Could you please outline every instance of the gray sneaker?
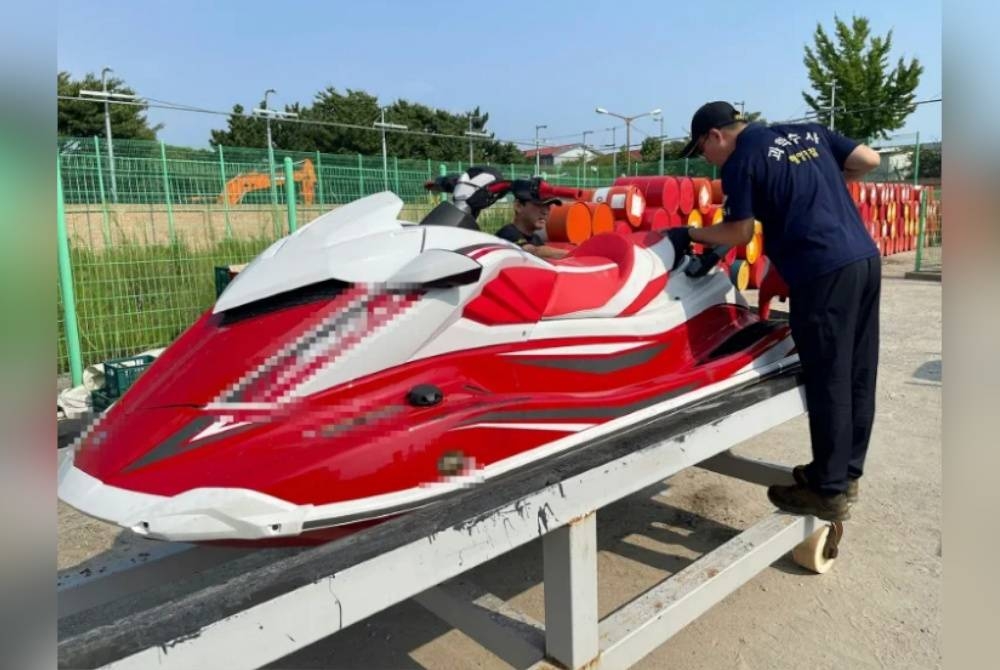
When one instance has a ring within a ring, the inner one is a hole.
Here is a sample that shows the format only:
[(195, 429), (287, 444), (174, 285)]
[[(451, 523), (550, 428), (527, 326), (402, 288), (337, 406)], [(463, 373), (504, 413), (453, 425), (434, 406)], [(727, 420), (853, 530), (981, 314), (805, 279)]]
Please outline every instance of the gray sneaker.
[[(859, 483), (857, 479), (849, 479), (847, 488), (845, 492), (847, 501), (850, 505), (858, 501), (859, 495)], [(808, 481), (806, 477), (804, 465), (794, 466), (792, 471), (793, 477), (796, 483), (802, 486), (808, 486)]]

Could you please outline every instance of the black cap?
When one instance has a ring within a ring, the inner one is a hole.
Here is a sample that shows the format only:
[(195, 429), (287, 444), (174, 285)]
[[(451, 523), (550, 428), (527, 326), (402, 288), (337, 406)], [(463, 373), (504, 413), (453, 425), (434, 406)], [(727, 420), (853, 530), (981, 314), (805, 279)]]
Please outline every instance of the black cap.
[(516, 179), (511, 182), (511, 194), (518, 200), (522, 202), (529, 202), (542, 205), (561, 205), (562, 201), (558, 198), (554, 197), (546, 199), (541, 198), (538, 193), (536, 180), (524, 179)]
[(689, 157), (694, 155), (697, 145), (702, 136), (711, 130), (725, 127), (735, 123), (746, 121), (730, 103), (723, 101), (708, 102), (700, 107), (693, 116), (691, 124), (691, 139), (682, 152), (682, 157)]

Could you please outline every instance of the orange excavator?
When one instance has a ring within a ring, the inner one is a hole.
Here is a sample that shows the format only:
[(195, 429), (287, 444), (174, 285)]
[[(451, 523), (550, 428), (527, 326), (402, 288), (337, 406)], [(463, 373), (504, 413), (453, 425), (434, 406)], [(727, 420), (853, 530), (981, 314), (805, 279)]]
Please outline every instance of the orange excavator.
[[(226, 201), (231, 205), (239, 204), (247, 193), (271, 187), (270, 175), (266, 172), (251, 172), (243, 173), (227, 181), (225, 191), (217, 197), (220, 204)], [(316, 180), (316, 174), (312, 161), (307, 159), (294, 164), (293, 178), (302, 195), (304, 204), (310, 205), (314, 203)], [(277, 171), (275, 178), (275, 186), (283, 186), (285, 182), (283, 171)]]

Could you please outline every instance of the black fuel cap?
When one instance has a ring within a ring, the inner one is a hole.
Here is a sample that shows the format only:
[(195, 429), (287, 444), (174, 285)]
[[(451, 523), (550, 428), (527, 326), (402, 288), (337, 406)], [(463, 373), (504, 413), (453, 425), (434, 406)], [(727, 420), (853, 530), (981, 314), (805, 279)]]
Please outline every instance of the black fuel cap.
[(417, 407), (427, 407), (439, 404), (443, 399), (443, 393), (441, 389), (434, 385), (428, 384), (421, 384), (414, 387), (408, 392), (407, 399), (410, 404)]

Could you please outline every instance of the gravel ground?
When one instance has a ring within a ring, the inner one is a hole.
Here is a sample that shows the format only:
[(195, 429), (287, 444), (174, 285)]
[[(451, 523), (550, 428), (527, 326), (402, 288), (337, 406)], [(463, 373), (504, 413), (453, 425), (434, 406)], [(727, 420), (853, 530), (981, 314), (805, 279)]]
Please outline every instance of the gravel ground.
[[(885, 259), (882, 305), (882, 335), (877, 417), (859, 503), (853, 508), (837, 563), (830, 573), (820, 576), (805, 572), (785, 556), (643, 659), (636, 668), (682, 667), (693, 670), (721, 668), (941, 668), (941, 283), (903, 279), (904, 272), (913, 268), (913, 252)], [(636, 495), (603, 509), (599, 515), (599, 604), (602, 617), (772, 511), (762, 488), (692, 468), (668, 480), (659, 490)], [(277, 668), (506, 668), (507, 664), (409, 600), (270, 666)], [(469, 573), (473, 580), (535, 619), (544, 621), (541, 546), (538, 540)], [(90, 560), (127, 552), (135, 541), (114, 528), (81, 515), (59, 503), (58, 566), (61, 572), (82, 570)], [(739, 446), (739, 452), (789, 464), (806, 462), (809, 452), (807, 422), (803, 416)]]

